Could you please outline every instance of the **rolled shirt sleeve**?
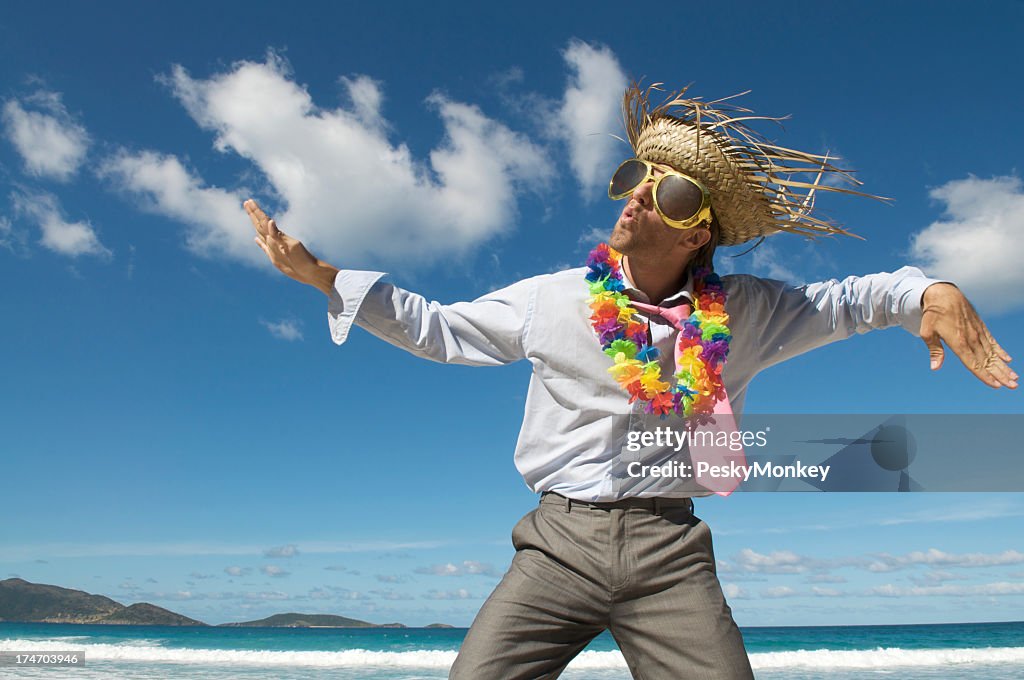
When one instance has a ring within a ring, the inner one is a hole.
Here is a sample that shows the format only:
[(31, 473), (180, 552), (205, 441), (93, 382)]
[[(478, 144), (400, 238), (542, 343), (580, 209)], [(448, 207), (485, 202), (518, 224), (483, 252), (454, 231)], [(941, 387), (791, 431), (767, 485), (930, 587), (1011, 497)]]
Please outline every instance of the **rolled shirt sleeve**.
[(796, 287), (777, 281), (744, 276), (741, 291), (740, 309), (754, 321), (753, 327), (762, 329), (758, 342), (762, 367), (766, 367), (832, 342), (850, 337), (854, 334), (900, 325), (910, 333), (919, 336), (922, 317), (922, 295), (929, 286), (940, 281), (926, 277), (919, 269), (907, 266), (893, 272), (848, 277), (840, 281), (835, 279)]
[(385, 275), (381, 272), (340, 270), (335, 278), (333, 287), (329, 294), (328, 309), (328, 319), (332, 340), (339, 346), (345, 342), (365, 297), (372, 286)]
[(525, 357), (525, 339), (528, 332), (536, 288), (535, 279), (527, 279), (483, 296), (473, 301), (444, 305), (380, 280), (383, 273), (342, 270), (337, 276), (329, 298), (329, 322), (332, 338), (339, 345), (345, 341), (353, 323), (382, 339), (413, 354), (438, 362), (483, 366), (507, 364)]

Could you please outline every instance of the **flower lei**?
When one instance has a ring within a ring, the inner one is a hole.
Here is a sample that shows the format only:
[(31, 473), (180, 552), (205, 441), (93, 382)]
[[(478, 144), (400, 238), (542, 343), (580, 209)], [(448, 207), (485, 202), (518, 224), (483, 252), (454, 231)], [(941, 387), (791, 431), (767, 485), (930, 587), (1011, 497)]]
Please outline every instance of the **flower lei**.
[(590, 319), (605, 354), (613, 358), (614, 364), (609, 370), (615, 380), (630, 394), (629, 403), (642, 402), (645, 412), (664, 417), (671, 413), (689, 417), (695, 414), (710, 414), (719, 400), (726, 396), (720, 375), (728, 353), (731, 336), (724, 307), (726, 297), (720, 278), (708, 269), (695, 271), (695, 300), (692, 312), (678, 336), (679, 363), (674, 387), (661, 380), (661, 368), (658, 362), (659, 350), (651, 344), (647, 325), (633, 319), (639, 313), (623, 292), (624, 286), (620, 266), (621, 254), (602, 243), (591, 252), (586, 263), (590, 271), (585, 276), (590, 292), (588, 303), (592, 313)]

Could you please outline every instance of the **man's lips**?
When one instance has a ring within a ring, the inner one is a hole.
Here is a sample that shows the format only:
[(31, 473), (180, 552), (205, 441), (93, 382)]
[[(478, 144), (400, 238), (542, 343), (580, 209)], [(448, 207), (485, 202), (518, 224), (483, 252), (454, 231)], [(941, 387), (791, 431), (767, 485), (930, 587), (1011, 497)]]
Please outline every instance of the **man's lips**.
[(636, 217), (631, 209), (627, 208), (621, 213), (618, 223), (624, 227), (631, 228), (637, 224)]

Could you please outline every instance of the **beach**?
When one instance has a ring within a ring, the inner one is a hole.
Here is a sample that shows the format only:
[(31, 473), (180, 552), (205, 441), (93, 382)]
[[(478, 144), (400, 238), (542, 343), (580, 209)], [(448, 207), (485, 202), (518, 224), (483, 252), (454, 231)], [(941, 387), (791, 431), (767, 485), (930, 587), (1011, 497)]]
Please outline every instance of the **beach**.
[[(3, 678), (66, 677), (79, 679), (122, 678), (198, 678), (216, 680), (232, 678), (297, 680), (309, 678), (334, 678), (344, 680), (433, 680), (445, 678), (467, 629), (397, 629), (249, 628), (73, 625), (0, 623), (0, 651), (82, 651), (85, 664), (74, 668), (30, 668), (6, 666), (1, 669)], [(978, 678), (1001, 680), (1024, 677), (1024, 622), (891, 626), (767, 627), (742, 628), (756, 677), (774, 680), (806, 680), (823, 677), (838, 679), (897, 677), (903, 680)], [(606, 631), (569, 665), (562, 677), (571, 680), (628, 680), (631, 676), (611, 636)]]

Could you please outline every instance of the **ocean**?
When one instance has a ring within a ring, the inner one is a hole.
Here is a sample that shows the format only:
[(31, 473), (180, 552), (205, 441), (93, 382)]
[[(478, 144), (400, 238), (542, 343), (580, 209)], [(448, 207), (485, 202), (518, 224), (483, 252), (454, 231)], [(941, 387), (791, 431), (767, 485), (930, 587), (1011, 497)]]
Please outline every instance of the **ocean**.
[[(0, 651), (84, 651), (84, 666), (55, 668), (29, 668), (0, 665), (0, 678), (44, 678), (165, 680), (169, 678), (276, 680), (336, 679), (341, 680), (436, 680), (446, 677), (466, 629), (300, 629), (77, 625), (0, 623)], [(752, 627), (742, 629), (756, 677), (771, 680), (886, 678), (902, 680), (944, 679), (1018, 680), (1024, 678), (1024, 622), (956, 624), (822, 627)], [(562, 677), (568, 680), (629, 680), (630, 674), (610, 635), (604, 632), (573, 662)]]

